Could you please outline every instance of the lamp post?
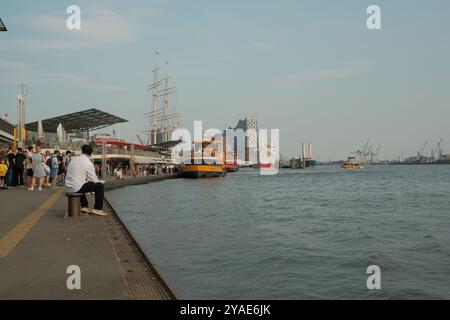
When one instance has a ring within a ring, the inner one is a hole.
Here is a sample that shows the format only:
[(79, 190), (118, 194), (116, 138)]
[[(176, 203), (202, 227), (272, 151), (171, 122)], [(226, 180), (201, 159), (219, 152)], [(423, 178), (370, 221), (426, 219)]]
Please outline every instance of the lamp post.
[(19, 115), (17, 132), (18, 142), (18, 147), (23, 148), (24, 141), (26, 137), (25, 136), (25, 98), (28, 94), (28, 89), (26, 85), (25, 84), (21, 84), (21, 92), (18, 96), (18, 101)]
[(106, 155), (106, 140), (104, 139), (102, 139), (102, 159), (101, 172), (102, 180), (106, 181), (106, 175), (107, 171), (106, 166), (107, 166)]
[(130, 167), (132, 175), (133, 176), (135, 176), (135, 150), (134, 145), (131, 145), (130, 152)]

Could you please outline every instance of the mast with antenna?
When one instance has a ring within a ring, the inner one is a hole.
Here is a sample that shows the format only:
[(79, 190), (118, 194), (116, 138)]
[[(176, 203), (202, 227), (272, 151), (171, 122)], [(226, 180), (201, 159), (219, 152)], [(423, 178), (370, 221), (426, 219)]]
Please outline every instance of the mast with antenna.
[[(24, 148), (24, 142), (26, 138), (24, 132), (25, 134), (25, 98), (28, 94), (28, 88), (25, 84), (21, 84), (20, 87), (20, 93), (18, 96), (19, 122), (18, 120), (17, 131), (17, 135), (18, 147), (22, 148), (23, 146)], [(14, 141), (15, 145), (16, 141)]]
[(154, 76), (154, 80), (152, 88), (152, 106), (151, 127), (151, 144), (156, 144), (157, 142), (157, 119), (156, 114), (158, 107), (158, 98), (157, 94), (158, 80), (158, 71), (159, 67), (157, 65), (157, 58), (160, 52), (156, 51), (155, 52), (155, 69), (153, 70)]
[(169, 118), (169, 102), (168, 98), (169, 94), (169, 85), (168, 78), (169, 80), (168, 73), (168, 62), (166, 62), (166, 73), (164, 90), (163, 99), (163, 105), (164, 115), (162, 119), (162, 124), (163, 142), (167, 142), (169, 139), (169, 128), (168, 124)]
[[(148, 144), (155, 144), (169, 141), (170, 137), (170, 132), (176, 129), (174, 124), (175, 122), (177, 128), (179, 124), (178, 115), (175, 110), (170, 114), (169, 111), (169, 95), (175, 92), (175, 87), (169, 87), (169, 80), (170, 78), (168, 70), (168, 62), (166, 62), (166, 76), (162, 79), (158, 79), (158, 73), (159, 67), (157, 64), (157, 57), (160, 53), (155, 50), (155, 68), (153, 71), (153, 82), (147, 89), (148, 91), (152, 90), (152, 107), (151, 112), (146, 113), (146, 118), (150, 118), (150, 126)], [(162, 107), (160, 104), (160, 98), (162, 98)], [(164, 88), (160, 90), (160, 88), (164, 83)]]

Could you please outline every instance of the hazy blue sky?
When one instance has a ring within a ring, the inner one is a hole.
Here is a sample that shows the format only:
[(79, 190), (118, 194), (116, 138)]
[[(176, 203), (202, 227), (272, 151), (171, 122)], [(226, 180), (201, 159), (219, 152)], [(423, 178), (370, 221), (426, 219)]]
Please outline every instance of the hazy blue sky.
[[(149, 129), (143, 114), (151, 109), (146, 90), (154, 64), (153, 51), (160, 50), (162, 62), (168, 59), (177, 89), (176, 102), (185, 128), (191, 128), (193, 120), (204, 120), (206, 127), (225, 128), (252, 113), (257, 113), (260, 128), (280, 128), (281, 155), (289, 156), (298, 155), (301, 141), (313, 142), (315, 153), (323, 160), (344, 158), (370, 138), (375, 144), (382, 144), (381, 157), (393, 158), (403, 153), (414, 154), (427, 139), (434, 145), (443, 136), (445, 151), (450, 152), (450, 2), (446, 0), (422, 1), (378, 1), (353, 0), (341, 1), (257, 0), (101, 1), (0, 1), (0, 15), (9, 31), (0, 33), (0, 113), (9, 112), (11, 120), (16, 121), (18, 84), (24, 82), (28, 84), (27, 122), (94, 107), (128, 118), (130, 122), (115, 128), (120, 135), (135, 140), (136, 132)], [(366, 9), (371, 3), (381, 6), (382, 30), (369, 31), (366, 26)], [(66, 7), (72, 4), (81, 6), (82, 30), (66, 30)]]

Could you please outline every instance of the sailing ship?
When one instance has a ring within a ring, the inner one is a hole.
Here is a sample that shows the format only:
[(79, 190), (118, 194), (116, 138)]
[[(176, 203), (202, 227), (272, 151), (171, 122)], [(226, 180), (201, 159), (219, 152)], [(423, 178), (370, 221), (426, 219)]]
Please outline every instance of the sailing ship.
[(181, 126), (179, 115), (176, 110), (176, 106), (172, 103), (172, 111), (170, 111), (169, 104), (169, 96), (175, 93), (175, 87), (170, 85), (169, 81), (173, 77), (169, 75), (168, 66), (168, 62), (165, 63), (166, 67), (164, 78), (159, 78), (160, 68), (157, 63), (159, 52), (155, 51), (155, 67), (153, 71), (153, 82), (147, 87), (147, 91), (151, 93), (151, 111), (145, 114), (145, 118), (150, 118), (150, 129), (147, 131), (148, 135), (147, 145), (155, 145), (170, 142), (172, 132)]

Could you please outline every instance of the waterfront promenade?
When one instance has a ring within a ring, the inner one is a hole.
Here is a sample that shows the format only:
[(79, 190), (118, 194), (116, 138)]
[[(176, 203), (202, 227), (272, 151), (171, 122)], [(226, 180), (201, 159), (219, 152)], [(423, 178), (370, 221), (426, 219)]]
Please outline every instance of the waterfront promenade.
[[(106, 218), (86, 214), (77, 218), (67, 218), (67, 199), (64, 195), (63, 188), (57, 190), (45, 189), (41, 192), (36, 191), (30, 192), (22, 187), (0, 192), (1, 213), (0, 220), (0, 299), (177, 299), (174, 291), (146, 257), (108, 203), (105, 204), (105, 210), (110, 214)], [(146, 183), (163, 179), (177, 177), (168, 175), (126, 179), (106, 182), (106, 189), (138, 183)], [(68, 290), (67, 279), (72, 275), (66, 273), (68, 266), (77, 265), (81, 271), (81, 289)]]

